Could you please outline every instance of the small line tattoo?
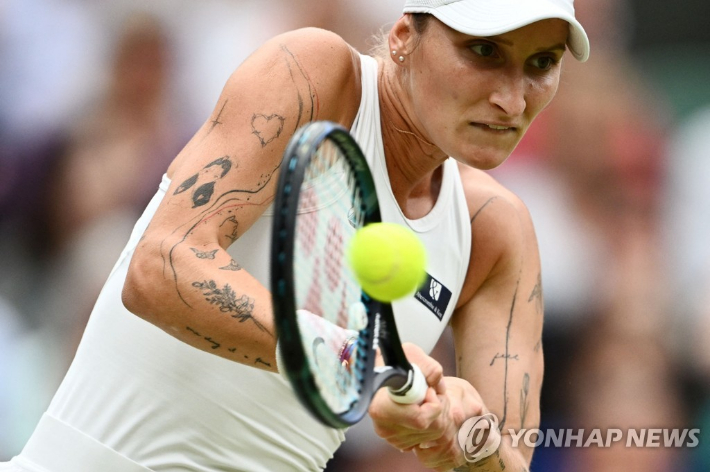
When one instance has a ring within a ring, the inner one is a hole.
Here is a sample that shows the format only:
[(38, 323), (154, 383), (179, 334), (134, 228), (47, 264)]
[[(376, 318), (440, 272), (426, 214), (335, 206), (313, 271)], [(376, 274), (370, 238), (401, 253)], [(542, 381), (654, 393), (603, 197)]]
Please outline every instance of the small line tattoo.
[(521, 431), (524, 428), (528, 409), (529, 403), (528, 397), (529, 391), (529, 384), (530, 378), (528, 373), (524, 373), (522, 386), (520, 394), (520, 405), (521, 423), (520, 427)]
[[(470, 223), (472, 227), (471, 230), (473, 235), (474, 228), (473, 225), (476, 219), (487, 206), (499, 197), (494, 196), (488, 199), (475, 213), (471, 218)], [(476, 253), (477, 249), (475, 242), (475, 239), (472, 234), (470, 253), (472, 255)]]
[(198, 336), (201, 336), (201, 334), (192, 328), (190, 327), (186, 327), (187, 330)]
[(510, 334), (518, 291), (520, 283), (520, 278), (518, 278), (513, 295), (510, 310), (508, 323), (506, 329), (505, 351), (504, 364), (503, 404), (503, 415), (501, 419), (499, 428), (502, 430), (507, 418), (508, 394), (507, 384), (508, 378), (508, 362)]
[[(296, 57), (285, 45), (281, 45), (281, 49), (286, 55), (285, 60), (293, 83), (296, 89), (296, 97), (298, 104), (298, 114), (294, 128), (294, 132), (300, 127), (303, 117), (308, 121), (312, 121), (316, 119), (319, 113), (319, 99), (317, 91), (305, 69), (301, 65)], [(309, 110), (306, 110), (306, 101), (309, 101), (310, 105)]]
[(221, 344), (215, 341), (210, 337), (205, 337), (204, 339), (210, 343), (212, 344), (212, 348), (213, 350), (218, 348), (222, 345)]
[(217, 116), (214, 120), (211, 121), (211, 127), (208, 132), (208, 134), (218, 125), (224, 123), (218, 120), (220, 119), (220, 118), (228, 101), (228, 99), (227, 99), (222, 106)]
[(472, 217), (470, 221), (472, 225), (473, 224), (475, 220), (485, 207), (498, 198), (497, 196), (488, 199), (476, 212)]

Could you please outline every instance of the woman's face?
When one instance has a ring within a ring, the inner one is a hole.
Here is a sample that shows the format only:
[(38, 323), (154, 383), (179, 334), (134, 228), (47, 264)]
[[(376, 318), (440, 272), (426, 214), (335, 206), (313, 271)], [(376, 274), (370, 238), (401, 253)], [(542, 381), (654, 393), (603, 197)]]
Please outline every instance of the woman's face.
[(424, 33), (414, 40), (415, 47), (407, 56), (405, 65), (408, 73), (404, 75), (404, 84), (414, 113), (410, 115), (414, 126), (446, 154), (476, 168), (489, 169), (498, 166), (507, 158), (521, 139), (533, 120), (548, 104), (556, 93), (560, 76), (561, 62), (568, 34), (568, 22), (556, 19), (544, 20), (501, 35), (490, 37), (476, 37), (457, 32), (432, 17)]

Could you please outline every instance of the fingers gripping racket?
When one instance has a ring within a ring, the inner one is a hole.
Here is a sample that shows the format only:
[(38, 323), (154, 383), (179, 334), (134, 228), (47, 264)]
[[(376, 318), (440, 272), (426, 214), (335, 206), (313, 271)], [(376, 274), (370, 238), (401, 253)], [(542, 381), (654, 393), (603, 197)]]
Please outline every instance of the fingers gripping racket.
[[(376, 301), (366, 295), (346, 262), (346, 252), (349, 242), (361, 227), (381, 220), (374, 183), (364, 156), (356, 142), (344, 128), (331, 122), (320, 121), (307, 124), (297, 131), (286, 148), (281, 168), (274, 208), (271, 265), (271, 285), (276, 324), (279, 337), (279, 368), (284, 370), (301, 402), (324, 424), (337, 428), (347, 427), (359, 421), (366, 413), (373, 395), (382, 386), (389, 387), (391, 398), (400, 403), (421, 403), (426, 392), (426, 382), (420, 370), (408, 362), (401, 345), (390, 304)], [(384, 366), (374, 366), (378, 350), (384, 361)]]

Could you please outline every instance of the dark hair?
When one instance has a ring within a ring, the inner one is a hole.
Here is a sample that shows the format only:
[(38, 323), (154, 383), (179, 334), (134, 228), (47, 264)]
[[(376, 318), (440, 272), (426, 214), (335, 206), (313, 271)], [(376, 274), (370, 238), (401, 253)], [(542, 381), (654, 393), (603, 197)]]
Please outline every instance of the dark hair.
[(412, 13), (411, 15), (413, 19), (415, 29), (419, 35), (424, 33), (429, 23), (431, 15), (427, 13)]
[[(385, 58), (389, 55), (388, 39), (389, 31), (385, 31), (384, 27), (380, 32), (373, 37), (373, 46), (370, 51), (370, 54), (376, 57)], [(412, 18), (415, 31), (421, 36), (426, 30), (432, 15), (425, 13), (410, 13)]]

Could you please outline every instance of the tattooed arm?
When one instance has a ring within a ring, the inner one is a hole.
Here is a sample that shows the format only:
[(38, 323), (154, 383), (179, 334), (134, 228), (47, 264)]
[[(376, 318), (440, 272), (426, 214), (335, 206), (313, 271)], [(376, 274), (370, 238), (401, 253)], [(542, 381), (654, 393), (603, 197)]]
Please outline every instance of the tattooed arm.
[(494, 414), (498, 417), (502, 441), (497, 453), (474, 464), (465, 464), (455, 471), (527, 471), (534, 451), (521, 441), (513, 449), (510, 432), (539, 427), (540, 418), (539, 404), (543, 373), (543, 358), (541, 342), (544, 309), (541, 282), (541, 270), (536, 236), (530, 216), (525, 206), (518, 198), (480, 171), (464, 170), (461, 174), (465, 181), (471, 214), (472, 248), (468, 276), (461, 303), (452, 321), (455, 345), (458, 377), (467, 380), (480, 396), (483, 410)]
[[(445, 377), (437, 390), (438, 402), (426, 400), (439, 408), (431, 415), (388, 416), (384, 400), (376, 406), (387, 414), (377, 412), (373, 417), (377, 433), (399, 449), (413, 450), (423, 464), (438, 471), (525, 471), (529, 466), (533, 452), (520, 441), (518, 448), (513, 448), (510, 433), (525, 428), (537, 428), (539, 421), (539, 399), (543, 370), (541, 339), (543, 311), (539, 258), (535, 233), (527, 210), (521, 201), (482, 172), (471, 169), (461, 169), (471, 216), (472, 245), (468, 274), (452, 321), (457, 363), (457, 377)], [(457, 435), (465, 419), (491, 412), (498, 418), (502, 441), (496, 453), (475, 463), (467, 463)], [(407, 351), (412, 362), (419, 363), (417, 352)]]
[(246, 232), (274, 199), (278, 168), (288, 140), (297, 128), (314, 119), (329, 119), (350, 127), (359, 104), (360, 84), (354, 56), (350, 47), (334, 34), (314, 29), (305, 29), (279, 36), (267, 43), (242, 64), (229, 79), (211, 116), (176, 158), (167, 171), (172, 183), (138, 246), (132, 259), (123, 292), (123, 304), (132, 312), (194, 347), (241, 363), (272, 371), (276, 370), (274, 358), (275, 339), (270, 292), (225, 251)]

